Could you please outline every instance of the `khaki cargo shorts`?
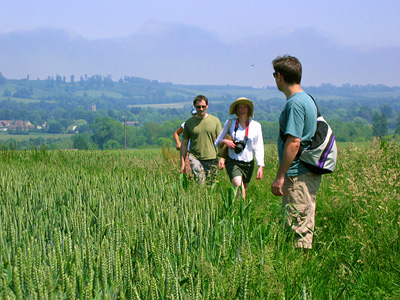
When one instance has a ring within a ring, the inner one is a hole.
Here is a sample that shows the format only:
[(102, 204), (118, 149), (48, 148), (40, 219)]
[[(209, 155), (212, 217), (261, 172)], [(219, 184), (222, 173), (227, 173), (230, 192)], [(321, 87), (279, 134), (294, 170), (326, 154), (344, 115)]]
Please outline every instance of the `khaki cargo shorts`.
[(284, 195), (282, 197), (282, 207), (283, 219), (285, 223), (285, 227), (293, 231), (296, 239), (296, 247), (312, 249), (313, 235), (315, 225), (316, 195), (323, 176), (309, 172), (308, 173), (292, 177), (285, 177), (285, 181), (282, 190)]

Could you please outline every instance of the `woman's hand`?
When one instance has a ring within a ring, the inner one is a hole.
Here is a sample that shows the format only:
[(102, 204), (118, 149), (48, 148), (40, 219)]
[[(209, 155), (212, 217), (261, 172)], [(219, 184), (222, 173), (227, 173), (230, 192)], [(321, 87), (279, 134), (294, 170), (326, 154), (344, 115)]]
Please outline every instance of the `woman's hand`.
[(256, 179), (262, 179), (263, 175), (263, 166), (259, 166), (257, 173), (257, 175)]
[(237, 146), (235, 144), (232, 140), (228, 139), (224, 139), (223, 142), (224, 143), (226, 144), (228, 148), (233, 149)]

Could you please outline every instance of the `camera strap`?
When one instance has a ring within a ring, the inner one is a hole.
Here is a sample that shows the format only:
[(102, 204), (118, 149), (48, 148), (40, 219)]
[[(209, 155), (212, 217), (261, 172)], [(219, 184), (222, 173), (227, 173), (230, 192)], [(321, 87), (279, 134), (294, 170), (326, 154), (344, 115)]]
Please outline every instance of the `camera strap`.
[[(249, 118), (246, 123), (246, 128), (245, 137), (244, 141), (247, 142), (248, 138), (249, 122)], [(238, 129), (239, 125), (239, 120), (237, 118), (235, 125), (234, 134), (234, 138), (236, 141), (236, 133)]]

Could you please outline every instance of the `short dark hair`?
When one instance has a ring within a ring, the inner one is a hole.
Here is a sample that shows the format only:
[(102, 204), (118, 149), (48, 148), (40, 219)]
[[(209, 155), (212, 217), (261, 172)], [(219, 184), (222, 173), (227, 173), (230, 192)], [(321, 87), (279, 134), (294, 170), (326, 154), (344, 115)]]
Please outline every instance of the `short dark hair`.
[(200, 102), (204, 100), (206, 103), (207, 106), (208, 104), (208, 99), (203, 95), (198, 95), (198, 97), (197, 95), (193, 101), (193, 105), (196, 106), (196, 102)]
[(283, 56), (279, 56), (272, 61), (272, 63), (274, 70), (282, 75), (285, 82), (289, 84), (300, 84), (302, 76), (302, 66), (299, 60), (295, 57), (287, 55)]

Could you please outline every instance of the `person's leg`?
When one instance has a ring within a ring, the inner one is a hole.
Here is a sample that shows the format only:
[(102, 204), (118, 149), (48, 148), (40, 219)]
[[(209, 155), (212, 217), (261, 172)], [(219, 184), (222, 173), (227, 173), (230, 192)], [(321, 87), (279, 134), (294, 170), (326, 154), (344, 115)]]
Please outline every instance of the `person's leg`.
[(243, 189), (243, 197), (244, 199), (247, 194), (247, 189), (251, 180), (254, 170), (254, 159), (253, 161), (246, 163), (242, 163), (241, 168), (242, 175)]
[(226, 169), (232, 183), (234, 187), (241, 187), (242, 193), (242, 197), (245, 198), (246, 196), (246, 190), (248, 186), (252, 176), (252, 174), (254, 170), (254, 161), (250, 162), (251, 163), (242, 162), (230, 159), (227, 159), (226, 165)]
[(321, 175), (317, 175), (310, 172), (296, 177), (286, 177), (284, 185), (282, 190), (284, 194), (282, 197), (282, 208), (284, 220), (286, 227), (294, 231), (297, 242), (297, 247), (308, 248), (312, 248), (313, 236), (315, 225), (316, 196), (321, 180)]
[(191, 166), (189, 158), (189, 153), (188, 151), (185, 161), (185, 173), (187, 173), (188, 174), (191, 170)]
[(243, 183), (242, 176), (237, 176), (233, 178), (231, 182), (232, 182), (232, 183), (235, 188), (237, 187), (241, 187), (242, 195), (242, 196), (245, 200), (246, 194), (245, 185)]
[(194, 176), (194, 179), (198, 182), (203, 184), (205, 181), (206, 174), (202, 164), (200, 160), (197, 159), (192, 155), (190, 153), (189, 158), (190, 163), (191, 167), (191, 170)]
[(214, 181), (216, 177), (218, 168), (218, 160), (216, 159), (214, 160), (200, 160), (200, 162), (202, 165), (204, 172), (206, 178), (209, 184), (212, 184)]
[[(241, 187), (242, 191), (244, 191), (244, 189), (242, 177), (242, 173), (238, 165), (239, 162), (235, 160), (228, 158), (225, 164), (226, 170), (230, 179), (230, 180), (235, 188), (237, 187)], [(242, 194), (244, 198), (245, 195), (246, 194)]]

